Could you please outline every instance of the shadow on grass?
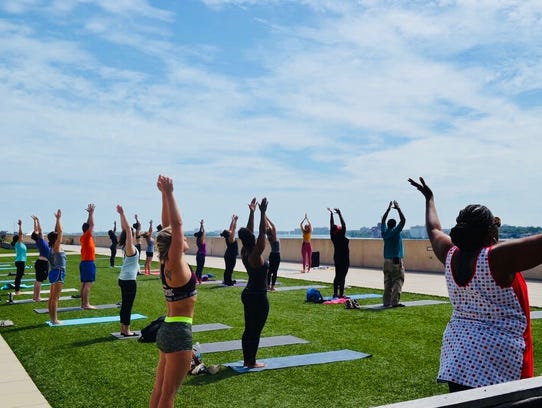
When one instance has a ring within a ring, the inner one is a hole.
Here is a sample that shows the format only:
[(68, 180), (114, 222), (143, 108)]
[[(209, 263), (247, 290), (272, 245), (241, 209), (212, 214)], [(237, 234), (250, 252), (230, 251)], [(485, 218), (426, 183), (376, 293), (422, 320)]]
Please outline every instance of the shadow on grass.
[(118, 340), (111, 336), (108, 337), (103, 337), (99, 338), (89, 339), (85, 341), (75, 342), (71, 344), (71, 346), (76, 347), (80, 347), (93, 345), (102, 343), (106, 343), (116, 341)]
[(17, 327), (15, 322), (15, 325), (10, 328), (5, 328), (8, 330), (3, 330), (2, 333), (5, 333), (10, 332), (10, 333), (23, 331), (27, 330), (38, 329), (42, 329), (47, 326), (46, 325), (45, 323), (36, 324), (34, 325)]

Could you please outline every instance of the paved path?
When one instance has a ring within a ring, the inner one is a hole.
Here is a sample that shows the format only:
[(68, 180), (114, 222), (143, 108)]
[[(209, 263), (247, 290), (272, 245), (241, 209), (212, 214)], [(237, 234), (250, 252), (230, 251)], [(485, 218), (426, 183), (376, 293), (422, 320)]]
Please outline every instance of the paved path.
[[(6, 408), (24, 408), (51, 407), (49, 405), (4, 340), (0, 337), (0, 383), (1, 407)], [(447, 290), (443, 274), (407, 271), (403, 291), (413, 293), (447, 297)], [(280, 277), (321, 282), (331, 284), (334, 277), (334, 268), (324, 265), (318, 268), (313, 269), (308, 273), (301, 273), (301, 263), (281, 262), (278, 275)], [(360, 287), (383, 290), (383, 276), (381, 270), (365, 268), (351, 267), (347, 276), (346, 282), (347, 286)], [(527, 281), (529, 289), (530, 302), (532, 307), (542, 307), (542, 281)], [(207, 257), (205, 266), (220, 269), (224, 269), (224, 260), (220, 257)], [(79, 252), (79, 246), (65, 244), (64, 249), (68, 252)], [(109, 248), (96, 248), (96, 254), (109, 255)], [(246, 272), (239, 258), (236, 267), (236, 271)], [(195, 265), (195, 255), (187, 255), (188, 262)], [(7, 254), (8, 259), (13, 259), (14, 254)], [(346, 294), (350, 293), (347, 288)]]

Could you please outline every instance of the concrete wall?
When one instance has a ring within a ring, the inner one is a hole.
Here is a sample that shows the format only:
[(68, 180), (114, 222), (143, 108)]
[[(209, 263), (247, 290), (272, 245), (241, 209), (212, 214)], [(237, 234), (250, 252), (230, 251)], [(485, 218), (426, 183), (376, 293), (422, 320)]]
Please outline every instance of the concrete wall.
[[(436, 258), (428, 240), (403, 240), (405, 255), (404, 263), (407, 270), (427, 272), (443, 272), (443, 266)], [(379, 239), (350, 239), (350, 262), (352, 267), (373, 268), (381, 268), (383, 263), (383, 241)], [(281, 242), (281, 259), (290, 262), (299, 262), (301, 267), (301, 239), (283, 238)], [(330, 239), (312, 238), (313, 251), (320, 251), (320, 263), (324, 265), (333, 265), (333, 246)], [(226, 248), (224, 239), (220, 237), (207, 237), (207, 255), (222, 257)], [(542, 279), (542, 265), (524, 272), (524, 277), (531, 279)], [(96, 246), (109, 247), (110, 241), (107, 236), (95, 237)], [(190, 248), (188, 253), (192, 254), (196, 253), (195, 237), (188, 237)], [(79, 244), (79, 236), (65, 237), (67, 243)], [(265, 255), (267, 256), (269, 248), (267, 244)]]

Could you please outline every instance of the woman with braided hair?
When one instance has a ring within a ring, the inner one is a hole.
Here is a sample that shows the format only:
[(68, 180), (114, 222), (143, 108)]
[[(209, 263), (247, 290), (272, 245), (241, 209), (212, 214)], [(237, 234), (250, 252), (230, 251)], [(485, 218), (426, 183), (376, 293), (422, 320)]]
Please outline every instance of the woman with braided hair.
[(426, 229), (435, 254), (445, 267), (445, 274), (449, 295), (453, 308), (452, 315), (443, 336), (438, 381), (447, 383), (451, 392), (527, 378), (534, 376), (532, 341), (527, 287), (521, 271), (532, 268), (542, 263), (542, 234), (499, 242), (500, 219), (494, 216), (486, 206), (472, 203), (461, 210), (449, 235), (443, 232), (435, 205), (433, 193), (421, 176), (419, 182), (409, 179), (410, 184), (415, 187), (424, 195), (426, 202), (425, 209)]

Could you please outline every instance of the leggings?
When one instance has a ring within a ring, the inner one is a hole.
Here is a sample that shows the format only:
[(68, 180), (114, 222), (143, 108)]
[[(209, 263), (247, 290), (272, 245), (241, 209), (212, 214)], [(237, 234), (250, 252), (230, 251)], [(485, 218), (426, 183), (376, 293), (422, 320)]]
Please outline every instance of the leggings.
[(120, 320), (121, 324), (126, 325), (130, 325), (131, 317), (131, 313), (133, 305), (137, 290), (137, 285), (136, 280), (123, 280), (119, 279), (118, 284), (121, 289), (121, 296), (122, 298), (120, 312)]
[(312, 246), (310, 242), (304, 242), (303, 241), (301, 250), (303, 262), (303, 269), (307, 268), (310, 269), (312, 260), (311, 261), (312, 255)]
[(242, 347), (243, 351), (244, 365), (252, 365), (256, 363), (256, 356), (260, 340), (260, 336), (267, 319), (269, 311), (269, 303), (266, 292), (250, 292), (243, 290), (241, 297), (244, 306), (245, 328), (242, 337)]
[(236, 264), (237, 256), (236, 254), (229, 254), (227, 251), (224, 256), (225, 266), (224, 276), (223, 280), (226, 285), (228, 285), (232, 284), (232, 276), (235, 265)]
[(115, 245), (111, 245), (110, 248), (111, 253), (110, 258), (110, 266), (113, 267), (115, 266), (115, 259), (117, 251), (117, 246)]
[(20, 290), (21, 281), (24, 274), (25, 268), (25, 261), (17, 261), (15, 262), (16, 270), (16, 275), (14, 283), (16, 293)]
[(199, 253), (197, 253), (196, 256), (196, 274), (198, 281), (201, 281), (203, 268), (204, 268), (205, 260), (205, 254)]
[(349, 266), (349, 260), (342, 259), (341, 261), (334, 261), (335, 265), (335, 277), (333, 283), (333, 291), (334, 297), (341, 297), (344, 295), (345, 279), (348, 272)]
[(270, 285), (274, 286), (276, 282), (277, 278), (278, 271), (281, 259), (280, 257), (280, 253), (278, 252), (271, 252), (269, 255), (269, 259), (268, 282), (268, 286)]

